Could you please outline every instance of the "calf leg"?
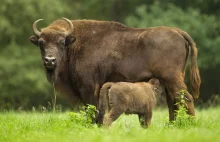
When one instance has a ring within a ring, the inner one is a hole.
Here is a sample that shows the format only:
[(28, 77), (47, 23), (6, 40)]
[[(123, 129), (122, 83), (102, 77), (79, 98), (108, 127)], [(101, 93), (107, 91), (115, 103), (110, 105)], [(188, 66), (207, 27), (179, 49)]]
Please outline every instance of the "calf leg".
[(140, 124), (143, 128), (145, 125), (145, 115), (141, 114), (138, 114)]
[[(100, 99), (99, 102), (98, 108), (98, 112), (96, 112), (96, 123), (98, 123), (98, 125), (102, 125), (103, 123), (104, 116), (105, 114), (106, 108), (108, 104), (104, 104), (107, 102), (104, 102), (104, 99)], [(103, 97), (102, 95), (101, 97)]]
[(149, 111), (144, 114), (138, 114), (139, 120), (140, 123), (143, 128), (148, 128), (151, 122), (152, 116), (152, 111)]
[(103, 125), (106, 127), (109, 127), (112, 123), (114, 121), (118, 119), (119, 117), (123, 112), (124, 111), (119, 110), (112, 108), (114, 109), (111, 109), (109, 113), (106, 115), (105, 116), (103, 121)]
[(96, 111), (96, 122), (98, 125), (102, 125), (103, 124), (103, 120), (105, 112), (105, 110), (103, 109), (99, 109), (97, 113)]
[(101, 111), (98, 107), (99, 107), (99, 98), (100, 86), (97, 82), (95, 85), (94, 97), (95, 101), (95, 103), (94, 101), (97, 110), (98, 109), (99, 109), (98, 112), (96, 112), (95, 122), (99, 124), (102, 124), (104, 113), (103, 107)]
[(147, 112), (146, 111), (145, 118), (145, 126), (147, 129), (150, 125), (152, 117), (152, 110), (151, 110)]

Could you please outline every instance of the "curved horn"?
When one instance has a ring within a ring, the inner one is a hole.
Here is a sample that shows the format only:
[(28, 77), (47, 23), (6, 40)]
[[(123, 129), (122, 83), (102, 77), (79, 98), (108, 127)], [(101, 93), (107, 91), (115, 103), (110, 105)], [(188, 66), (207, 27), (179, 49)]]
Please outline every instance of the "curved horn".
[(74, 29), (74, 27), (72, 23), (69, 19), (65, 18), (61, 18), (66, 21), (67, 21), (70, 27), (71, 28), (67, 31), (65, 33), (66, 36), (70, 35), (73, 31)]
[(39, 37), (41, 33), (41, 31), (40, 33), (37, 29), (37, 24), (38, 22), (43, 20), (44, 19), (40, 19), (36, 20), (33, 24), (33, 30), (35, 35)]

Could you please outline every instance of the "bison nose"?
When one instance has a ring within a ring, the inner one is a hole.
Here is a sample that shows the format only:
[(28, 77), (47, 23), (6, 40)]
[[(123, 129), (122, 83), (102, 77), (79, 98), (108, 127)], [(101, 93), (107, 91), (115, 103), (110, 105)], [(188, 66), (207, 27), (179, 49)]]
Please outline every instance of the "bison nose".
[(55, 65), (56, 59), (55, 57), (51, 57), (47, 56), (48, 57), (44, 57), (44, 61), (46, 65), (50, 65), (51, 66)]

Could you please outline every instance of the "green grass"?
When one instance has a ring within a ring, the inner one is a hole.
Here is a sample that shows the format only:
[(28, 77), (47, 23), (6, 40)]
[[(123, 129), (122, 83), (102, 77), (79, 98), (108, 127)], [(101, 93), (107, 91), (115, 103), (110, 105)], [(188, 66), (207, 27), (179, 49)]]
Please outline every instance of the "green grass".
[(191, 124), (180, 127), (173, 125), (168, 124), (168, 113), (166, 109), (162, 110), (158, 109), (154, 111), (153, 116), (152, 124), (150, 128), (146, 129), (141, 128), (138, 121), (138, 117), (136, 115), (122, 116), (115, 122), (113, 124), (109, 129), (99, 128), (95, 125), (84, 125), (80, 123), (77, 123), (73, 120), (71, 118), (68, 112), (64, 113), (40, 113), (10, 112), (0, 113), (0, 142), (5, 142), (34, 141), (38, 142), (51, 141), (56, 141), (63, 142), (68, 141), (73, 142), (77, 141), (82, 142), (111, 142), (120, 141), (131, 142), (135, 141), (139, 142), (143, 141), (162, 142), (170, 141), (203, 142), (208, 142), (206, 141), (215, 142), (220, 142), (220, 108), (210, 108), (208, 109), (200, 110), (196, 110), (197, 113), (195, 122)]

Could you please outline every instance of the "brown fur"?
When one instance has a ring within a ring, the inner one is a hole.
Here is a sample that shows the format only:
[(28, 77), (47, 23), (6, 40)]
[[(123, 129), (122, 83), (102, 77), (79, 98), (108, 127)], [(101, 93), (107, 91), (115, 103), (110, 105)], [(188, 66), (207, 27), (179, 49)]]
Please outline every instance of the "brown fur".
[(197, 56), (198, 52), (196, 46), (196, 45), (192, 38), (185, 32), (176, 28), (174, 29), (178, 31), (178, 33), (179, 33), (186, 39), (191, 47), (191, 60), (190, 75), (190, 79), (192, 94), (195, 99), (198, 99), (199, 97), (199, 89), (197, 88), (200, 88), (201, 81), (199, 71), (197, 67), (198, 66), (197, 63)]
[[(150, 124), (152, 116), (152, 111), (156, 104), (156, 96), (161, 94), (163, 91), (162, 85), (161, 87), (158, 79), (152, 79), (147, 83), (143, 82), (133, 83), (124, 82), (112, 83), (105, 83), (102, 87), (100, 92), (99, 105), (99, 114), (98, 119), (99, 123), (104, 125), (105, 126), (110, 126), (112, 122), (116, 120), (121, 114), (125, 112), (127, 114), (138, 114), (140, 123), (143, 127), (148, 127)], [(108, 113), (104, 116), (106, 110)]]
[[(41, 47), (42, 57), (48, 53), (57, 58), (57, 68), (52, 72), (46, 70), (49, 81), (52, 75), (54, 76), (56, 84), (56, 89), (73, 100), (79, 100), (86, 104), (93, 104), (97, 105), (99, 91), (100, 87), (106, 82), (117, 82), (122, 81), (131, 82), (148, 81), (150, 78), (155, 77), (159, 79), (166, 87), (167, 102), (169, 108), (170, 120), (174, 120), (174, 113), (177, 108), (175, 105), (178, 94), (177, 92), (183, 89), (187, 90), (184, 80), (186, 64), (189, 54), (191, 54), (191, 82), (193, 97), (198, 98), (200, 83), (200, 78), (197, 63), (197, 52), (195, 44), (188, 34), (179, 29), (167, 27), (137, 28), (130, 28), (118, 23), (114, 22), (87, 20), (73, 20), (74, 31), (70, 36), (75, 37), (76, 41), (64, 48), (60, 48), (59, 41), (65, 39), (69, 39), (62, 33), (67, 30), (68, 30), (69, 26), (67, 22), (63, 20), (57, 20), (47, 27), (41, 30), (42, 34), (38, 37), (34, 36), (30, 36), (30, 41), (37, 45), (39, 39), (44, 40), (45, 44)], [(190, 115), (195, 115), (193, 100), (192, 96), (188, 92), (186, 104)]]

